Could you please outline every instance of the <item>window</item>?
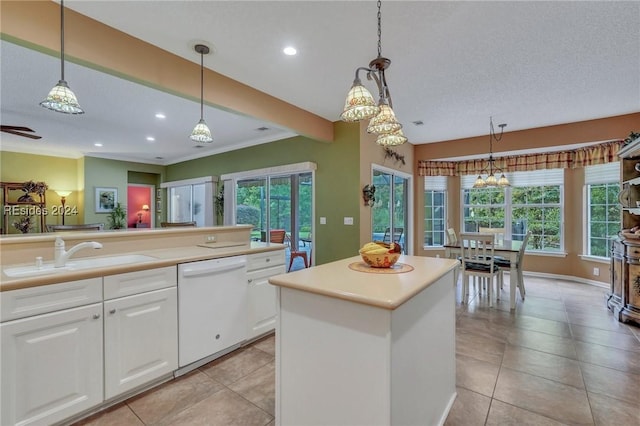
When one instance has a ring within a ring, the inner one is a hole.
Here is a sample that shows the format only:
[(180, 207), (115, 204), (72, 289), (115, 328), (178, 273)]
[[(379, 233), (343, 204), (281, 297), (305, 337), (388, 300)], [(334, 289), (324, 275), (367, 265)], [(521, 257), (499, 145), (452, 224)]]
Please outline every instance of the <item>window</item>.
[(437, 177), (425, 177), (424, 182), (424, 190), (425, 208), (424, 214), (425, 220), (424, 243), (424, 247), (443, 246), (445, 242), (446, 214), (446, 188), (447, 178), (442, 175)]
[(213, 186), (214, 178), (210, 176), (206, 177), (164, 183), (160, 186), (167, 189), (167, 220), (170, 222), (184, 222), (195, 221), (198, 226), (213, 226)]
[(608, 238), (617, 234), (621, 227), (621, 214), (618, 199), (618, 195), (620, 188), (620, 169), (619, 162), (585, 167), (586, 205), (586, 213), (585, 248), (584, 253), (591, 256), (609, 257), (608, 244)]
[(529, 250), (548, 252), (559, 252), (563, 250), (562, 216), (563, 184), (564, 173), (563, 169), (548, 169), (528, 172), (514, 172), (507, 175), (512, 187), (496, 188), (472, 189), (476, 176), (462, 176), (463, 218), (463, 230), (472, 232), (477, 231), (479, 227), (505, 228), (505, 239), (521, 240), (528, 231), (532, 232), (528, 245)]

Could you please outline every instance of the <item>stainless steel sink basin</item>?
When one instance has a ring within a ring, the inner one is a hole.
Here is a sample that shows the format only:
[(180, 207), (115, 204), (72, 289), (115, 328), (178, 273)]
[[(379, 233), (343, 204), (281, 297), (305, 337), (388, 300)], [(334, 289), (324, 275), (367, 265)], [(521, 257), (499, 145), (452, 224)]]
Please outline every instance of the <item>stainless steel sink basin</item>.
[(75, 259), (68, 261), (65, 266), (56, 268), (53, 263), (45, 263), (39, 267), (32, 265), (4, 269), (4, 274), (9, 277), (13, 278), (17, 278), (46, 275), (85, 269), (95, 268), (145, 262), (157, 260), (155, 257), (144, 255), (133, 254), (127, 255), (110, 256)]

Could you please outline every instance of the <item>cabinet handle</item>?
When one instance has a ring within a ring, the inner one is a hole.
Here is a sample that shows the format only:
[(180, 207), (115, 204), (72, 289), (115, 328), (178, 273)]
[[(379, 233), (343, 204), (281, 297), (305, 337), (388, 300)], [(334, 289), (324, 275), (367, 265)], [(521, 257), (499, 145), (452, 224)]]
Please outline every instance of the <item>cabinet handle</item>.
[(110, 314), (114, 314), (116, 313), (116, 309), (114, 308), (109, 311)]
[(93, 319), (98, 319), (100, 318), (100, 314), (94, 314), (93, 317)]
[(266, 260), (266, 262), (270, 262), (270, 258), (266, 258), (265, 262)]

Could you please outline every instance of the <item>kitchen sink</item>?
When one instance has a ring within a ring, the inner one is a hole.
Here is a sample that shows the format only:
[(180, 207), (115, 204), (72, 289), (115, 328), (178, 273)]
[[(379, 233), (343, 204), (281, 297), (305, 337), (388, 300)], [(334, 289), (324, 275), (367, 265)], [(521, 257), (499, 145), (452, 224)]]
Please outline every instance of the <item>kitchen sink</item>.
[(93, 268), (122, 265), (152, 261), (157, 259), (151, 256), (135, 254), (129, 255), (108, 256), (100, 257), (94, 257), (78, 259), (67, 261), (65, 266), (56, 268), (52, 262), (43, 264), (40, 266), (33, 265), (9, 268), (3, 270), (5, 275), (12, 278), (17, 278), (39, 276)]

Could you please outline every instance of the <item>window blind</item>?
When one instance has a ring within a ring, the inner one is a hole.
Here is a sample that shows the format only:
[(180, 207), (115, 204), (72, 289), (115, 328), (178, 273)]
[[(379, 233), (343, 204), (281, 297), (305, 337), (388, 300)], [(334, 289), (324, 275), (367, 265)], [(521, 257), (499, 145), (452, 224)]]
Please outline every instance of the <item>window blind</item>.
[[(564, 179), (564, 169), (544, 169), (532, 171), (504, 173), (512, 186), (517, 187), (540, 186), (563, 185)], [(477, 175), (463, 175), (461, 178), (461, 185), (462, 189), (471, 189), (477, 178)], [(495, 173), (497, 179), (500, 177), (500, 173)], [(481, 175), (486, 178), (486, 173)]]
[(612, 162), (598, 165), (586, 166), (585, 169), (585, 184), (589, 185), (594, 184), (615, 183), (620, 181), (620, 162)]
[(446, 191), (447, 187), (447, 180), (446, 176), (428, 176), (424, 178), (424, 190), (439, 190)]

